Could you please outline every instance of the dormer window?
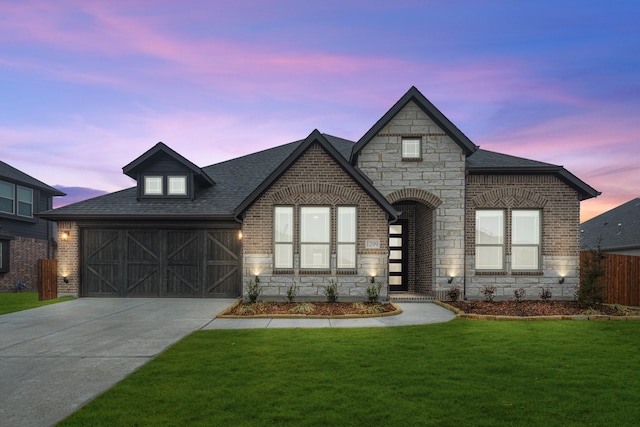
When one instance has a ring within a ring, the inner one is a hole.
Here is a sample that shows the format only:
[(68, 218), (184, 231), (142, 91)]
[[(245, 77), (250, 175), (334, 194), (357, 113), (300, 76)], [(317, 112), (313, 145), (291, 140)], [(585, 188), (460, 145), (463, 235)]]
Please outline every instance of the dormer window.
[(160, 196), (164, 194), (163, 189), (163, 176), (144, 176), (144, 196)]
[(422, 159), (421, 141), (421, 137), (403, 137), (402, 140), (402, 159), (410, 161), (418, 161)]
[(176, 196), (187, 196), (187, 176), (168, 176), (168, 190), (166, 194)]

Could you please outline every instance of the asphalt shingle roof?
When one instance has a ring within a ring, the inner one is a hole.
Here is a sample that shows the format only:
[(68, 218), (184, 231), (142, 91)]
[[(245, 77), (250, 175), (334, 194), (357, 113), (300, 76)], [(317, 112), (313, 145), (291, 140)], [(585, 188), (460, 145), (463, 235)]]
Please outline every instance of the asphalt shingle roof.
[(636, 198), (587, 221), (580, 225), (580, 244), (582, 249), (596, 249), (598, 245), (599, 238), (601, 250), (615, 250), (640, 248), (640, 198)]
[(19, 170), (1, 161), (0, 162), (0, 179), (3, 177), (13, 182), (16, 182), (24, 185), (28, 187), (36, 188), (46, 193), (48, 193), (54, 196), (64, 196), (66, 194), (42, 182)]

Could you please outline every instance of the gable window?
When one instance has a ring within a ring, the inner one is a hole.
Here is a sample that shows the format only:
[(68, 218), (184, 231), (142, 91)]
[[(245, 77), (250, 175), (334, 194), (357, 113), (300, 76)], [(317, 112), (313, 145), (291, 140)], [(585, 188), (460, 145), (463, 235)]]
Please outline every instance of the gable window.
[(187, 176), (168, 176), (168, 186), (167, 195), (187, 195)]
[(281, 207), (275, 207), (274, 214), (274, 268), (279, 269), (293, 269), (293, 207), (285, 206)]
[(422, 158), (421, 149), (421, 138), (415, 137), (409, 138), (402, 138), (402, 159), (407, 160), (419, 160)]
[(0, 212), (10, 214), (14, 214), (14, 197), (15, 188), (14, 184), (8, 183), (0, 180)]
[(29, 217), (33, 217), (33, 190), (25, 187), (17, 186), (17, 198), (18, 204), (17, 214), (20, 216)]
[(476, 237), (476, 245), (475, 268), (478, 270), (503, 270), (504, 262), (504, 230), (504, 210), (476, 210), (476, 227), (475, 231)]
[(531, 271), (540, 269), (540, 238), (541, 234), (540, 215), (540, 210), (513, 210), (511, 214), (512, 222), (512, 234), (511, 249), (512, 257), (511, 266), (512, 270), (527, 270)]
[(330, 207), (318, 206), (300, 207), (300, 267), (303, 269), (330, 269), (330, 238), (331, 234), (330, 223)]
[(144, 195), (163, 195), (163, 176), (144, 176)]
[(337, 269), (356, 269), (356, 207), (337, 207)]

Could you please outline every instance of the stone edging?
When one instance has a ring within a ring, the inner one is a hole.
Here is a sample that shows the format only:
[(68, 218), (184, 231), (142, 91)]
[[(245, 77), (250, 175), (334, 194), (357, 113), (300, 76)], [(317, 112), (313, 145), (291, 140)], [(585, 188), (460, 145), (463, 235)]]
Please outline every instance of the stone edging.
[(388, 302), (394, 309), (394, 311), (381, 313), (363, 314), (330, 315), (317, 315), (295, 314), (278, 314), (238, 315), (227, 314), (235, 309), (235, 308), (243, 302), (240, 300), (230, 306), (221, 313), (215, 316), (218, 318), (250, 319), (255, 318), (274, 318), (297, 319), (344, 319), (365, 318), (384, 317), (398, 315), (402, 313), (402, 309), (397, 305), (392, 302)]
[(467, 313), (457, 308), (440, 301), (434, 300), (433, 303), (454, 312), (458, 318), (463, 318), (479, 320), (493, 320), (526, 321), (555, 320), (602, 320), (625, 321), (640, 321), (640, 316), (620, 316), (598, 315), (560, 315), (538, 316), (513, 316), (491, 315), (481, 315), (473, 313)]

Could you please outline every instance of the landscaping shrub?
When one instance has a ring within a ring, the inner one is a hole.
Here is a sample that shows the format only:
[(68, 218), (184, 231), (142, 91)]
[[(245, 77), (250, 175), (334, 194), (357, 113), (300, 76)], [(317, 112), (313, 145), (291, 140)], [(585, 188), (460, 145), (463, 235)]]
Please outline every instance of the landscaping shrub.
[(552, 292), (550, 288), (548, 287), (546, 288), (541, 288), (541, 292), (539, 294), (540, 298), (544, 301), (550, 300), (552, 297)]
[(602, 279), (606, 272), (603, 263), (604, 256), (599, 243), (597, 248), (589, 252), (583, 259), (581, 267), (581, 282), (576, 293), (576, 297), (579, 304), (586, 307), (592, 307), (600, 305), (604, 302), (604, 286)]
[(515, 290), (514, 291), (514, 298), (516, 302), (521, 302), (524, 298), (526, 295), (526, 289), (522, 288), (520, 288)]
[(259, 279), (257, 276), (255, 280), (251, 280), (247, 283), (246, 287), (247, 293), (249, 300), (251, 303), (255, 303), (257, 300), (261, 292), (261, 288), (259, 286)]
[(382, 284), (379, 282), (375, 282), (377, 283), (366, 288), (366, 292), (368, 301), (372, 303), (375, 303), (379, 301), (380, 293), (382, 288)]
[(461, 295), (461, 291), (460, 287), (456, 286), (453, 286), (446, 291), (446, 295), (448, 299), (449, 300), (453, 302), (457, 301)]
[(339, 295), (337, 287), (337, 284), (332, 280), (330, 284), (325, 289), (325, 295), (327, 299), (328, 302), (337, 302)]
[(290, 303), (294, 302), (295, 297), (297, 296), (298, 288), (293, 284), (287, 288), (287, 301)]
[(481, 289), (481, 293), (485, 296), (485, 301), (489, 302), (493, 302), (494, 298), (494, 295), (496, 291), (496, 287), (494, 286), (486, 285)]

